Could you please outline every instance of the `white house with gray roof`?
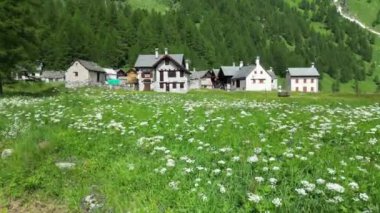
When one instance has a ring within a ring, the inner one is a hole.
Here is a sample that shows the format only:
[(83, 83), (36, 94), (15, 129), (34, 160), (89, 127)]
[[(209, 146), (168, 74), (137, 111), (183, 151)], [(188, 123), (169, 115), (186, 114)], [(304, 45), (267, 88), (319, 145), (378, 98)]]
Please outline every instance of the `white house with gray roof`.
[(78, 60), (73, 63), (72, 64), (65, 74), (65, 83), (66, 87), (71, 88), (84, 86), (88, 86), (101, 85), (105, 84), (106, 78), (106, 73), (104, 69), (100, 66), (94, 62), (82, 60)]
[(139, 88), (140, 91), (146, 91), (169, 92), (173, 92), (184, 93), (188, 91), (190, 87), (190, 80), (189, 63), (185, 58), (183, 54), (169, 54), (167, 48), (165, 48), (165, 53), (160, 55), (157, 48), (154, 55), (139, 55), (137, 59), (135, 64), (135, 68), (138, 74)]
[(313, 62), (311, 67), (299, 68), (288, 68), (286, 79), (287, 79), (288, 87), (289, 90), (295, 92), (309, 92), (307, 93), (319, 92), (319, 81), (320, 75), (318, 71), (314, 65), (314, 63)]
[(257, 91), (268, 91), (277, 90), (277, 77), (272, 69), (266, 70), (261, 66), (259, 56), (256, 60), (256, 65), (243, 66), (239, 70), (232, 78), (232, 90), (236, 90)]
[(191, 72), (190, 81), (190, 89), (212, 89), (214, 88), (214, 84), (215, 76), (213, 69), (209, 70), (203, 71), (195, 71)]
[(45, 82), (63, 82), (65, 79), (65, 72), (63, 71), (49, 71), (43, 70), (41, 76), (41, 80)]

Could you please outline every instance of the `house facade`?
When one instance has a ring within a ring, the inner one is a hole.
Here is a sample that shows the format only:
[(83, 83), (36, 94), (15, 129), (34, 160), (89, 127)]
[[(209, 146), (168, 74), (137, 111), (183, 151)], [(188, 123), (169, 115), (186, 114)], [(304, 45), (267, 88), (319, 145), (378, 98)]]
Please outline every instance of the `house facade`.
[(64, 82), (65, 80), (65, 72), (63, 71), (43, 71), (41, 75), (41, 80), (45, 82)]
[(190, 89), (213, 89), (214, 87), (215, 75), (212, 69), (207, 71), (195, 71), (191, 72), (190, 81)]
[(221, 66), (217, 76), (218, 82), (218, 84), (221, 89), (230, 90), (232, 89), (232, 78), (238, 73), (239, 69), (243, 67), (244, 66), (243, 61), (241, 61), (239, 66), (236, 66), (234, 62), (233, 65), (234, 66)]
[(288, 68), (287, 74), (286, 77), (288, 86), (288, 90), (292, 91), (293, 92), (297, 92), (314, 93), (319, 92), (319, 80), (320, 76), (319, 72), (316, 68), (313, 63), (311, 67), (301, 68)]
[(154, 55), (139, 55), (135, 64), (135, 68), (137, 72), (138, 83), (140, 91), (172, 92), (185, 93), (190, 89), (190, 77), (189, 66), (183, 54), (169, 54), (167, 49), (165, 49), (165, 53), (162, 55), (160, 55), (157, 48)]
[(257, 91), (268, 91), (277, 90), (277, 77), (272, 69), (266, 70), (261, 66), (259, 56), (256, 60), (256, 65), (245, 66), (241, 67), (237, 73), (232, 77), (232, 87), (231, 85), (232, 90), (236, 90)]
[(106, 78), (106, 73), (104, 69), (94, 62), (82, 60), (76, 60), (70, 67), (67, 71), (66, 70), (65, 77), (66, 87), (70, 88), (77, 87), (94, 85), (101, 85), (105, 84)]

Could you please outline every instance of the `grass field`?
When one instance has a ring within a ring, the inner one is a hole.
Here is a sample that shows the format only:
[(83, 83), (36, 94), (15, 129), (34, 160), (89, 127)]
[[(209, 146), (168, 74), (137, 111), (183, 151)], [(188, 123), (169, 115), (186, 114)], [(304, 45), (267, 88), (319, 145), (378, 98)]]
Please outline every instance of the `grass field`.
[(153, 10), (157, 12), (161, 12), (163, 13), (170, 9), (167, 3), (167, 0), (129, 0), (128, 3), (129, 4), (135, 9), (145, 9), (149, 11)]
[[(257, 211), (286, 212), (331, 212), (380, 211), (380, 144), (380, 95), (367, 95), (363, 96), (322, 94), (315, 95), (295, 94), (290, 98), (280, 99), (273, 93), (256, 93), (209, 91), (195, 91), (185, 94), (140, 93), (94, 89), (90, 88), (70, 91), (59, 87), (54, 94), (18, 96), (16, 91), (0, 100), (0, 151), (11, 148), (14, 152), (8, 157), (0, 160), (0, 213), (12, 208), (14, 213), (29, 207), (42, 211), (39, 205), (50, 209), (45, 212), (76, 212), (92, 210), (102, 212), (251, 212)], [(57, 167), (65, 163), (71, 168), (61, 169)]]
[[(380, 10), (380, 1), (376, 0), (366, 1), (368, 0), (348, 0), (347, 3), (348, 1), (349, 12), (367, 25), (372, 27), (372, 24), (376, 18), (377, 14)], [(380, 25), (377, 26), (373, 29), (380, 30)]]

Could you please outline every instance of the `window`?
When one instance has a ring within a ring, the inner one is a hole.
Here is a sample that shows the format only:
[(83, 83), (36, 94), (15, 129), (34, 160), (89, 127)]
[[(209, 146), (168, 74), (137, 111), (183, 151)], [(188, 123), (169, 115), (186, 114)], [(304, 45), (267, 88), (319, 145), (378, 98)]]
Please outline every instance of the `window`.
[[(162, 71), (160, 71), (160, 81), (164, 81), (164, 72)], [(163, 87), (162, 86), (162, 88), (163, 88)]]
[(169, 59), (165, 59), (165, 65), (169, 65)]
[(184, 83), (180, 83), (180, 88), (183, 89), (184, 87)]
[(78, 72), (74, 72), (75, 77), (78, 77), (79, 73), (78, 75)]
[(256, 80), (255, 79), (252, 80), (253, 82), (254, 85), (256, 82)]
[(311, 92), (314, 92), (314, 87), (311, 87)]
[(261, 72), (260, 70), (260, 74), (263, 74), (262, 70)]
[(184, 71), (180, 71), (180, 77), (184, 77)]
[(255, 71), (254, 74), (257, 74), (257, 71)]
[(307, 83), (307, 79), (305, 77), (304, 82), (305, 83)]
[(295, 79), (295, 82), (298, 83), (299, 83), (299, 79)]
[(173, 78), (177, 77), (176, 76), (176, 71), (168, 71), (168, 77)]
[(173, 89), (176, 89), (177, 87), (177, 83), (173, 83)]
[(149, 73), (143, 73), (142, 76), (144, 78), (151, 78), (151, 74)]
[(264, 83), (264, 79), (260, 79), (260, 84), (263, 84)]
[(311, 82), (312, 83), (314, 83), (314, 79), (312, 77)]
[(160, 83), (160, 88), (163, 89), (164, 87), (164, 83)]

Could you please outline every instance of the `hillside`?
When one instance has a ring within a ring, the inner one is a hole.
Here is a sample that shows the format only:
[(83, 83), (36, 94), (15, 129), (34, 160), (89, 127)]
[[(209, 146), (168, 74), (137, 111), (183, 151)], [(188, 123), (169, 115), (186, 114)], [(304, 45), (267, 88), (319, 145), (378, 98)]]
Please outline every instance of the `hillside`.
[[(356, 17), (363, 22), (369, 26), (373, 26), (372, 27), (377, 30), (380, 30), (380, 1), (374, 0), (366, 1), (368, 0), (347, 0), (346, 3), (347, 11), (355, 17)], [(379, 19), (379, 23), (376, 22), (377, 19)]]
[(79, 58), (93, 60), (106, 67), (132, 67), (139, 53), (152, 53), (154, 49), (168, 47), (170, 52), (185, 53), (192, 62), (192, 67), (203, 69), (231, 64), (242, 60), (247, 64), (252, 64), (254, 59), (258, 54), (266, 67), (272, 66), (277, 75), (284, 77), (286, 68), (292, 66), (310, 66), (310, 62), (315, 62), (320, 71), (327, 76), (322, 85), (323, 91), (331, 91), (333, 82), (337, 92), (341, 85), (348, 84), (347, 88), (352, 88), (354, 80), (366, 85), (361, 90), (374, 93), (376, 86), (372, 81), (376, 66), (373, 62), (373, 48), (376, 40), (371, 34), (341, 17), (331, 3), (326, 1), (289, 1), (291, 4), (276, 0), (264, 1), (195, 0), (190, 2), (183, 0), (116, 1), (106, 0), (84, 0), (79, 2), (72, 0), (54, 1), (40, 1), (40, 6), (36, 13), (39, 24), (39, 52), (34, 59), (42, 61), (48, 69), (66, 69), (72, 60)]

